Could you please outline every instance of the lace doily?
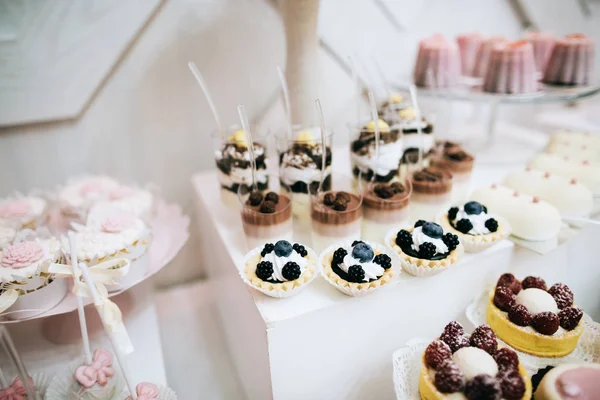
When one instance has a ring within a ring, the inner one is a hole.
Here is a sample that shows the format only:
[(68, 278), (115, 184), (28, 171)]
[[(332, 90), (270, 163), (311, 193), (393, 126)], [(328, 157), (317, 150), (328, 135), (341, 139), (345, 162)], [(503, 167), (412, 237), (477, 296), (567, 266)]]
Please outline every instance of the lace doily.
[[(549, 366), (556, 366), (560, 364), (571, 363), (596, 363), (600, 362), (600, 346), (596, 345), (600, 342), (600, 324), (594, 322), (590, 316), (584, 313), (583, 319), (585, 328), (576, 348), (572, 353), (566, 356), (557, 358), (541, 357), (535, 356), (515, 350), (519, 356), (520, 360), (531, 375), (535, 374), (540, 369)], [(466, 313), (467, 318), (475, 327), (486, 323), (486, 311), (489, 294), (491, 287), (487, 287), (467, 308)], [(511, 347), (499, 339), (498, 343), (506, 347)]]
[(418, 390), (418, 384), (421, 366), (421, 359), (422, 355), (430, 341), (422, 339), (415, 339), (408, 342), (405, 346), (394, 352), (393, 357), (393, 377), (395, 390), (397, 399), (408, 400), (419, 400), (420, 396)]

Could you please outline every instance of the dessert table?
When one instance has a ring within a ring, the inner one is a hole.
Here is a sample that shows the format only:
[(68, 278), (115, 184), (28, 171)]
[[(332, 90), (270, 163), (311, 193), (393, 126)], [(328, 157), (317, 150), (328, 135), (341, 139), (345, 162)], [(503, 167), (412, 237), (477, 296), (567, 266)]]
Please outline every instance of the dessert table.
[[(595, 319), (600, 319), (600, 295), (596, 289), (600, 273), (595, 261), (586, 256), (600, 234), (599, 227), (585, 227), (577, 236), (548, 254), (540, 255), (506, 240), (477, 255), (468, 254), (457, 264), (444, 273), (428, 278), (417, 278), (404, 273), (397, 275), (393, 283), (369, 296), (356, 298), (345, 296), (322, 279), (318, 279), (296, 296), (286, 299), (272, 299), (246, 286), (237, 272), (243, 267), (243, 258), (246, 251), (239, 212), (228, 208), (220, 200), (216, 172), (209, 171), (195, 175), (192, 180), (195, 189), (198, 224), (204, 229), (201, 239), (203, 260), (217, 304), (224, 335), (241, 383), (248, 398), (269, 398), (284, 399), (307, 398), (390, 399), (395, 397), (392, 379), (392, 353), (414, 337), (431, 338), (437, 334), (449, 320), (456, 319), (470, 326), (463, 314), (468, 304), (502, 273), (508, 271), (518, 276), (541, 275), (549, 282), (564, 282), (574, 291), (578, 304)], [(478, 161), (472, 181), (477, 185), (498, 181), (510, 169), (524, 165), (488, 165)], [(350, 171), (347, 147), (334, 148), (333, 171)]]

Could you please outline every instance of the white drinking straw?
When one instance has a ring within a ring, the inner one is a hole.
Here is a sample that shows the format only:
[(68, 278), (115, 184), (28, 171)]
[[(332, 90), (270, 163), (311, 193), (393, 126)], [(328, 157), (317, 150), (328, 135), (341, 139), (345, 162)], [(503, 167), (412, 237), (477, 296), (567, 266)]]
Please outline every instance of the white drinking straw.
[(318, 189), (318, 193), (322, 190), (322, 186), (325, 178), (326, 164), (327, 149), (326, 144), (326, 130), (324, 118), (322, 109), (321, 104), (319, 99), (316, 99), (315, 103), (316, 103), (317, 112), (319, 116), (320, 122), (321, 137), (322, 147), (322, 154), (321, 173), (321, 177)]
[(409, 88), (411, 98), (415, 112), (415, 117), (417, 124), (417, 133), (420, 140), (420, 145), (418, 151), (418, 168), (421, 169), (423, 168), (423, 158), (424, 138), (422, 132), (422, 127), (421, 125), (422, 121), (421, 112), (418, 104), (417, 95), (417, 91), (413, 82)]
[(371, 116), (373, 120), (374, 124), (375, 142), (375, 167), (372, 179), (375, 182), (378, 169), (378, 165), (380, 152), (380, 133), (378, 121), (379, 121), (375, 99), (373, 94), (370, 90), (368, 94), (371, 108)]
[(286, 112), (288, 135), (290, 140), (293, 140), (293, 132), (291, 112), (291, 106), (288, 87), (286, 79), (284, 74), (281, 68), (277, 66), (278, 73), (280, 82), (282, 87), (284, 101)]
[(188, 66), (201, 88), (209, 105), (218, 129), (220, 137), (223, 137), (223, 130), (217, 110), (208, 88), (204, 80), (202, 75), (195, 65), (195, 62), (188, 62)]
[(245, 109), (243, 105), (238, 105), (237, 109), (246, 137), (250, 158), (251, 163), (252, 181), (252, 186), (253, 190), (258, 188), (256, 184), (256, 164), (253, 143), (252, 137), (248, 120), (247, 115)]
[(34, 388), (29, 385), (29, 381), (27, 372), (23, 362), (6, 327), (4, 326), (0, 326), (0, 339), (7, 355), (11, 358), (15, 365), (17, 369), (18, 374), (24, 386), (26, 391), (29, 398), (37, 400), (41, 400), (41, 396)]
[(119, 365), (121, 369), (128, 388), (133, 399), (137, 399), (137, 395), (135, 391), (135, 387), (128, 368), (126, 358), (117, 342), (114, 334), (107, 325), (102, 313), (99, 308), (102, 303), (102, 301), (85, 263), (80, 263), (79, 266), (85, 281), (88, 287), (92, 298), (103, 324), (105, 331), (109, 337), (111, 344)]
[[(82, 343), (85, 357), (86, 365), (92, 365), (92, 355), (90, 347), (84, 307), (82, 297), (77, 293), (76, 298), (79, 321), (82, 338)], [(68, 237), (70, 249), (71, 263), (74, 275), (73, 279), (76, 280), (79, 274), (76, 243), (73, 230), (68, 232)], [(74, 282), (75, 286), (78, 282)]]

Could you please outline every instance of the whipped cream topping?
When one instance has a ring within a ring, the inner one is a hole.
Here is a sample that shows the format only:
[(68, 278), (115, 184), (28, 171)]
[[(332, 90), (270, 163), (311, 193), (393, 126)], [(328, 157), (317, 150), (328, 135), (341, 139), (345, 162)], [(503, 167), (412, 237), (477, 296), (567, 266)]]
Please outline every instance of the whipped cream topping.
[[(229, 158), (233, 158), (239, 160), (250, 161), (250, 153), (247, 147), (239, 146), (225, 146), (221, 149), (215, 151), (215, 156), (218, 161), (225, 157)], [(263, 155), (264, 155), (265, 149), (263, 146), (254, 145), (254, 153), (255, 159)], [(238, 150), (243, 149), (243, 152)]]
[[(219, 180), (222, 186), (230, 187), (236, 184), (243, 184), (250, 185), (252, 181), (252, 172), (251, 168), (242, 168), (232, 167), (229, 175), (225, 174), (220, 170), (218, 170)], [(268, 174), (266, 169), (261, 169), (256, 171), (256, 179), (257, 183), (267, 183), (268, 178)]]
[(17, 280), (20, 278), (28, 278), (40, 272), (45, 272), (49, 263), (58, 260), (60, 252), (60, 244), (55, 238), (49, 239), (37, 239), (14, 244), (3, 249), (0, 253), (0, 280), (4, 282), (9, 282)]
[(307, 259), (303, 257), (294, 250), (293, 249), (289, 256), (285, 257), (280, 257), (276, 255), (274, 251), (270, 253), (263, 257), (262, 261), (267, 261), (272, 263), (273, 267), (273, 273), (269, 279), (275, 280), (280, 282), (289, 281), (285, 277), (284, 279), (282, 271), (283, 267), (289, 262), (295, 262), (300, 268), (301, 274), (303, 273), (308, 263)]
[(409, 134), (404, 134), (402, 138), (403, 142), (404, 149), (417, 148), (417, 149), (422, 148), (425, 153), (429, 152), (434, 146), (435, 142), (433, 134), (427, 134), (423, 133), (421, 134), (422, 138), (416, 133)]
[(354, 152), (351, 153), (352, 160), (362, 173), (366, 173), (370, 170), (375, 171), (377, 175), (383, 176), (388, 174), (392, 171), (397, 170), (402, 156), (403, 145), (401, 139), (394, 142), (384, 143), (381, 139), (379, 145), (379, 159), (376, 160), (375, 142), (373, 141), (369, 146), (366, 154), (360, 155)]
[[(322, 176), (321, 166), (316, 164), (306, 153), (296, 153), (288, 152), (283, 155), (280, 170), (280, 178), (283, 183), (287, 185), (292, 185), (297, 182), (303, 182), (307, 184), (320, 181)], [(331, 174), (331, 166), (327, 166), (325, 172), (325, 177)]]
[(373, 260), (366, 262), (362, 262), (352, 256), (353, 247), (350, 247), (345, 248), (347, 254), (344, 258), (342, 263), (338, 264), (338, 267), (345, 272), (348, 273), (349, 268), (354, 265), (360, 265), (364, 271), (365, 275), (363, 282), (368, 282), (371, 280), (376, 280), (384, 274), (385, 270), (382, 266), (373, 262)]
[(429, 237), (422, 231), (422, 227), (420, 226), (415, 228), (412, 232), (412, 238), (413, 240), (412, 249), (418, 252), (420, 247), (423, 243), (428, 242), (434, 244), (436, 248), (436, 252), (435, 255), (439, 254), (443, 254), (448, 252), (448, 248), (441, 238), (438, 239)]
[(559, 310), (555, 300), (549, 293), (544, 290), (536, 288), (529, 288), (520, 291), (516, 297), (516, 302), (526, 307), (527, 310), (533, 315), (543, 312), (550, 312), (558, 314)]
[(495, 377), (498, 372), (498, 365), (492, 356), (485, 351), (476, 347), (463, 347), (455, 352), (452, 357), (452, 359), (456, 364), (464, 375), (467, 381), (481, 374), (486, 374)]
[(452, 221), (454, 226), (456, 226), (456, 223), (462, 219), (466, 219), (470, 221), (474, 228), (468, 231), (468, 234), (475, 235), (483, 235), (491, 233), (489, 229), (485, 226), (485, 222), (492, 217), (483, 211), (479, 215), (471, 214), (467, 214), (462, 205), (458, 210), (455, 220)]

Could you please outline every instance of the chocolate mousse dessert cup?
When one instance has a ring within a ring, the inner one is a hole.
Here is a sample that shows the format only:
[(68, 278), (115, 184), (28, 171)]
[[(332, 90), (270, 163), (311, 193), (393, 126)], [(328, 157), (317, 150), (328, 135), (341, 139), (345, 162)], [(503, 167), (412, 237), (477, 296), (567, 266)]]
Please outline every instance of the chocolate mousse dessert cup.
[(296, 125), (293, 130), (293, 140), (288, 137), (278, 137), (279, 163), (279, 178), (282, 193), (287, 193), (292, 202), (292, 211), (294, 223), (294, 235), (297, 242), (310, 243), (311, 222), (310, 211), (310, 196), (316, 194), (323, 176), (322, 191), (331, 190), (332, 179), (331, 174), (332, 150), (331, 152), (332, 133), (328, 132), (326, 138), (325, 155), (326, 167), (323, 174), (322, 167), (323, 148), (320, 138), (320, 131), (319, 127), (303, 128)]
[(452, 202), (457, 203), (464, 202), (467, 198), (469, 194), (472, 173), (475, 161), (474, 156), (464, 150), (459, 144), (448, 141), (438, 142), (436, 154), (431, 161), (431, 165), (439, 168), (446, 169), (452, 173), (453, 179)]
[(452, 200), (453, 177), (449, 170), (431, 166), (409, 172), (407, 179), (412, 185), (411, 206), (411, 221), (424, 220), (434, 220), (439, 213), (450, 205)]
[(390, 183), (384, 183), (372, 182), (366, 185), (363, 197), (363, 208), (362, 239), (376, 243), (384, 243), (386, 233), (392, 229), (409, 223), (410, 219), (410, 209), (409, 205), (412, 192), (412, 184), (407, 180), (404, 182), (395, 181)]
[(329, 190), (323, 190), (311, 195), (311, 235), (313, 248), (319, 253), (336, 242), (359, 240), (361, 235), (363, 212), (362, 206), (363, 196), (360, 185), (356, 188), (351, 177), (334, 174), (333, 179), (333, 187)]
[(238, 193), (241, 204), (241, 217), (248, 251), (249, 250), (269, 242), (275, 242), (279, 240), (292, 240), (293, 232), (291, 199), (286, 195), (273, 192), (266, 193), (256, 190), (248, 192), (240, 188)]
[[(213, 141), (215, 158), (220, 188), (221, 198), (226, 205), (235, 209), (239, 209), (238, 190), (241, 187), (244, 192), (249, 192), (252, 182), (252, 169), (246, 137), (243, 129), (239, 129), (235, 127), (230, 128), (227, 136), (221, 136), (218, 132), (213, 135)], [(254, 139), (254, 153), (256, 161), (256, 184), (259, 191), (267, 190), (268, 186), (267, 157), (267, 150), (263, 141)]]

